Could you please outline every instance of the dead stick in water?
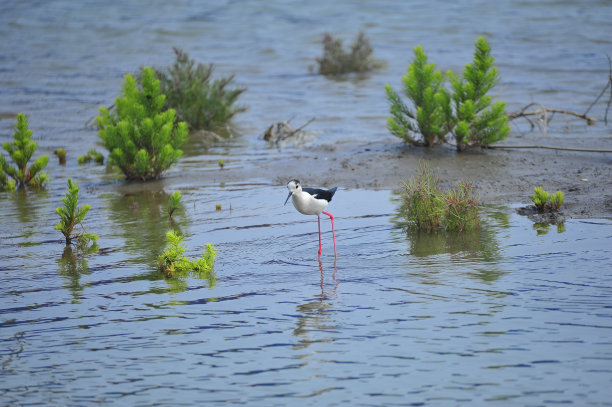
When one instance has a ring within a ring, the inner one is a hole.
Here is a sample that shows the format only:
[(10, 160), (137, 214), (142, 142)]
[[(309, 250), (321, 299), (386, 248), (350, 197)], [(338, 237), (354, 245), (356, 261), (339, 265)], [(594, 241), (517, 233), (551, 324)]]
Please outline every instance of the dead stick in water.
[(571, 115), (586, 120), (588, 124), (593, 124), (598, 120), (593, 117), (586, 114), (581, 114), (570, 110), (542, 107), (538, 109), (534, 110), (527, 111), (526, 109), (535, 104), (531, 103), (523, 108), (519, 112), (507, 114), (509, 121), (520, 117), (535, 116), (544, 116), (548, 113), (559, 113)]

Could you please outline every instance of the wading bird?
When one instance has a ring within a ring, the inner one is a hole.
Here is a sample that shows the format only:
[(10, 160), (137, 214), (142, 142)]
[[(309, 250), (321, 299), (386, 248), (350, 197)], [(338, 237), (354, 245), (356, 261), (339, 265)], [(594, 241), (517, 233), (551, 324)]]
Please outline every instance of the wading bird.
[(332, 214), (324, 211), (331, 200), (337, 189), (337, 187), (328, 190), (315, 188), (303, 188), (300, 184), (299, 180), (294, 179), (287, 183), (289, 194), (285, 202), (285, 206), (291, 196), (292, 202), (297, 211), (305, 215), (315, 215), (318, 217), (319, 239), (319, 244), (318, 259), (320, 260), (322, 251), (321, 242), (320, 214), (322, 213), (330, 217), (331, 221), (334, 246), (334, 253), (336, 258), (337, 256), (334, 226), (334, 218)]

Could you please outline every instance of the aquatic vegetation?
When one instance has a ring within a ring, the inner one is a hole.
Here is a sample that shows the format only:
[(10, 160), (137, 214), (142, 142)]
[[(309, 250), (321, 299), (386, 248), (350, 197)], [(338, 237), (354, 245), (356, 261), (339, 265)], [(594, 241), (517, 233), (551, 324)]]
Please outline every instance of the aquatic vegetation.
[(563, 192), (559, 190), (552, 194), (549, 194), (540, 186), (534, 188), (534, 193), (531, 198), (538, 212), (544, 212), (548, 211), (553, 212), (558, 212), (560, 208), (564, 201), (565, 196)]
[(218, 161), (218, 164), (221, 170), (222, 169), (224, 168), (224, 161), (221, 157)]
[(100, 113), (96, 119), (99, 135), (110, 154), (108, 159), (110, 164), (117, 165), (129, 180), (148, 180), (160, 178), (163, 172), (178, 161), (182, 154), (181, 148), (185, 143), (188, 133), (188, 125), (184, 122), (177, 122), (174, 109), (164, 110), (166, 97), (160, 90), (160, 82), (151, 68), (145, 67), (142, 72), (140, 89), (133, 75), (127, 74), (123, 83), (122, 96), (116, 99), (114, 110), (104, 107), (100, 107)]
[(325, 34), (322, 41), (323, 47), (323, 56), (315, 59), (319, 65), (319, 73), (325, 75), (339, 75), (349, 73), (361, 73), (370, 71), (384, 66), (384, 62), (373, 57), (373, 49), (368, 39), (363, 32), (359, 32), (357, 37), (348, 50), (345, 51), (342, 45), (342, 40), (334, 38), (329, 34)]
[[(448, 135), (453, 135), (458, 151), (475, 146), (486, 147), (492, 143), (504, 139), (510, 131), (505, 112), (505, 103), (501, 102), (492, 103), (491, 97), (486, 95), (499, 80), (498, 69), (492, 65), (494, 61), (488, 41), (480, 36), (475, 43), (474, 63), (466, 65), (462, 76), (449, 71), (447, 76), (435, 68), (435, 64), (429, 63), (423, 47), (417, 46), (414, 50), (414, 61), (408, 66), (407, 73), (402, 78), (404, 92), (412, 106), (405, 104), (400, 95), (387, 84), (385, 88), (390, 106), (391, 115), (387, 121), (387, 127), (391, 133), (407, 142), (416, 145), (432, 146), (437, 143), (445, 142)], [(447, 77), (450, 78), (450, 91), (446, 89)]]
[[(91, 206), (87, 204), (78, 208), (79, 192), (79, 187), (72, 179), (68, 179), (68, 190), (63, 200), (63, 206), (56, 208), (56, 212), (59, 216), (60, 220), (54, 227), (54, 229), (61, 231), (65, 238), (66, 245), (72, 244), (73, 240), (77, 239), (77, 246), (81, 248), (86, 248), (90, 241), (94, 243), (91, 248), (96, 248), (95, 244), (99, 237), (94, 233), (86, 232), (82, 223)], [(76, 232), (74, 229), (78, 224), (82, 230)]]
[(486, 94), (499, 82), (499, 76), (497, 68), (493, 66), (494, 59), (491, 55), (491, 48), (486, 38), (480, 37), (475, 41), (474, 63), (466, 65), (462, 76), (448, 72), (453, 92), (452, 96), (455, 112), (453, 133), (458, 151), (468, 146), (481, 146), (485, 147), (492, 143), (505, 139), (511, 128), (507, 125), (508, 118), (505, 113), (505, 103), (500, 101), (492, 104), (492, 98)]
[(84, 155), (78, 156), (77, 161), (80, 165), (93, 161), (99, 165), (103, 165), (104, 163), (104, 156), (96, 150), (95, 149), (91, 149)]
[[(0, 162), (4, 175), (13, 178), (15, 186), (22, 188), (29, 186), (43, 186), (48, 180), (48, 173), (41, 171), (48, 163), (49, 159), (47, 155), (43, 155), (38, 158), (28, 167), (28, 163), (37, 148), (37, 143), (31, 140), (32, 132), (28, 127), (28, 122), (27, 118), (23, 113), (19, 113), (17, 117), (17, 123), (15, 126), (14, 141), (10, 142), (6, 142), (2, 145), (3, 149), (7, 152), (16, 166), (9, 164), (3, 156)], [(14, 189), (13, 183), (7, 181), (3, 181), (3, 187), (7, 189)]]
[(6, 165), (4, 156), (0, 154), (0, 190), (6, 190), (11, 191), (15, 190), (15, 181), (7, 177), (3, 170), (4, 166)]
[(247, 88), (230, 87), (235, 75), (212, 80), (214, 65), (211, 63), (207, 65), (197, 63), (185, 52), (177, 48), (173, 48), (176, 55), (176, 59), (173, 65), (165, 69), (156, 69), (156, 75), (160, 82), (161, 92), (166, 95), (166, 108), (175, 109), (179, 119), (187, 123), (191, 131), (204, 130), (218, 132), (226, 127), (235, 115), (245, 111), (245, 107), (235, 105), (238, 99)]
[(180, 208), (180, 202), (182, 198), (180, 191), (175, 191), (169, 196), (168, 211), (169, 217), (172, 218), (172, 216), (176, 209)]
[(458, 182), (456, 186), (445, 192), (441, 191), (438, 186), (439, 178), (426, 164), (422, 163), (419, 166), (419, 172), (417, 176), (412, 178), (404, 187), (405, 193), (400, 211), (408, 223), (408, 227), (415, 230), (429, 231), (444, 230), (451, 232), (461, 232), (478, 228), (480, 223), (478, 202), (475, 198), (471, 184), (464, 181)]
[(554, 193), (550, 195), (550, 204), (551, 208), (555, 211), (559, 211), (562, 204), (563, 204), (564, 200), (564, 193), (559, 190)]
[(216, 259), (216, 251), (213, 245), (208, 243), (199, 258), (192, 260), (185, 256), (186, 249), (182, 241), (183, 236), (172, 230), (166, 233), (167, 249), (159, 255), (157, 261), (158, 269), (165, 274), (168, 278), (185, 276), (189, 274), (192, 274), (199, 278), (208, 278), (212, 283), (215, 279), (213, 267)]
[(61, 165), (65, 165), (66, 163), (66, 150), (63, 148), (59, 148), (55, 150), (54, 149), (54, 153), (58, 158), (59, 164)]
[(534, 193), (531, 198), (538, 211), (544, 211), (545, 207), (548, 202), (548, 201), (550, 194), (544, 190), (541, 186), (534, 188)]

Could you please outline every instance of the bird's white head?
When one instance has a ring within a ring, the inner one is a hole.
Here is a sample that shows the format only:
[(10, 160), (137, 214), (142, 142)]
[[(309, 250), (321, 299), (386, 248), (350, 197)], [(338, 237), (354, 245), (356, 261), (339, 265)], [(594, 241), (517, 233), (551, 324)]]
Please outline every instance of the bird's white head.
[(286, 200), (284, 206), (288, 201), (289, 199), (294, 193), (299, 192), (302, 190), (299, 180), (295, 179), (288, 182), (287, 187), (289, 191), (289, 193)]

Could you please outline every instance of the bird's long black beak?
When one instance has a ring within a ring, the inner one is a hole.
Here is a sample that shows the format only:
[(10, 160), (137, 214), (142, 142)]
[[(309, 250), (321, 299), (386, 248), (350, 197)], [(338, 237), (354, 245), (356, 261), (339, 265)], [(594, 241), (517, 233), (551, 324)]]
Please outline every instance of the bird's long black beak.
[(291, 194), (293, 193), (289, 192), (288, 196), (284, 204), (285, 206), (291, 196), (293, 195)]

